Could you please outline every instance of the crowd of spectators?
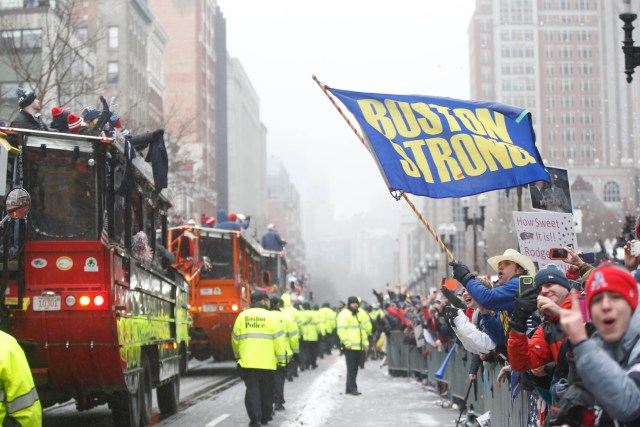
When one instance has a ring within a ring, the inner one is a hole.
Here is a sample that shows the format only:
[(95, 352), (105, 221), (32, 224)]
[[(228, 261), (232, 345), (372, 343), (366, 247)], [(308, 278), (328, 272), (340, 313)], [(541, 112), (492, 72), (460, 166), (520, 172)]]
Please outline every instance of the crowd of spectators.
[(373, 290), (382, 313), (374, 321), (375, 329), (388, 347), (390, 334), (394, 331), (403, 334), (403, 345), (418, 349), (425, 357), (435, 348), (457, 342), (471, 356), (467, 381), (477, 381), (484, 364), (499, 364), (498, 380), (530, 392), (528, 397), (536, 403), (529, 406), (529, 425), (560, 426), (640, 426), (640, 316), (637, 312), (640, 255), (632, 255), (631, 246), (638, 240), (630, 240), (624, 247), (624, 261), (620, 263), (604, 258), (597, 266), (586, 263), (574, 249), (567, 247), (566, 270), (555, 264), (541, 265), (539, 271), (529, 259), (512, 249), (488, 260), (495, 273), (493, 284), (488, 277), (470, 271), (462, 262), (450, 262), (457, 287), (453, 289), (443, 286), (428, 293), (413, 295), (404, 288), (387, 286), (384, 291)]

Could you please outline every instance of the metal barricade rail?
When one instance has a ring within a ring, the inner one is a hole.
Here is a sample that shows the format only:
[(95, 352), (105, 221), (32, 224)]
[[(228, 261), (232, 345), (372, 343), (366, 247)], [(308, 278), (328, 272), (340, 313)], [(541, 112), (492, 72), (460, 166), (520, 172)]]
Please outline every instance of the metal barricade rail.
[[(469, 367), (471, 360), (471, 355), (459, 344), (444, 371), (444, 377), (441, 381), (434, 377), (443, 364), (451, 345), (448, 344), (441, 349), (431, 347), (427, 357), (423, 356), (420, 348), (411, 348), (403, 342), (404, 333), (394, 331), (389, 334), (387, 360), (390, 374), (408, 372), (427, 373), (429, 383), (436, 386), (438, 382), (447, 384), (449, 393), (455, 400), (462, 401), (469, 386)], [(511, 388), (508, 383), (497, 384), (496, 380), (501, 368), (498, 364), (484, 363), (484, 375), (478, 373), (477, 388), (477, 395), (471, 390), (467, 402), (467, 407), (473, 404), (475, 414), (479, 415), (491, 411), (491, 426), (526, 426), (528, 417), (528, 396), (526, 392), (520, 392), (513, 400), (511, 396)]]

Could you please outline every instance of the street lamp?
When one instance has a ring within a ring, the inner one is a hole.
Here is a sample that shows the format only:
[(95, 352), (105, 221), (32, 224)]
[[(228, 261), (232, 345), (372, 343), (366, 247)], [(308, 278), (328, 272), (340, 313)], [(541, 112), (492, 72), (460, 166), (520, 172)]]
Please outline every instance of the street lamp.
[(461, 203), (462, 203), (465, 228), (465, 232), (471, 225), (473, 229), (473, 248), (474, 270), (477, 274), (480, 269), (478, 264), (477, 253), (477, 234), (478, 228), (484, 229), (485, 216), (486, 198), (484, 195), (480, 195), (477, 200), (480, 211), (480, 216), (478, 217), (474, 211), (473, 217), (469, 218), (469, 198), (467, 197), (462, 198)]
[[(440, 239), (448, 248), (450, 252), (453, 252), (453, 239), (457, 231), (457, 228), (455, 224), (451, 223), (452, 224), (441, 224), (438, 228), (438, 232)], [(449, 278), (448, 263), (448, 257), (444, 255), (445, 265), (444, 263), (446, 278)], [(448, 242), (446, 241), (448, 236)]]
[[(425, 256), (426, 265), (427, 281), (432, 282), (433, 280), (433, 273), (437, 268), (437, 261), (439, 261), (440, 254), (438, 253), (432, 256), (429, 252)], [(425, 282), (425, 294), (429, 284)]]
[(633, 23), (637, 17), (636, 11), (638, 10), (638, 0), (621, 0), (621, 7), (623, 12), (619, 14), (619, 17), (624, 23), (623, 29), (624, 33), (623, 47), (622, 48), (625, 58), (625, 72), (627, 75), (627, 82), (630, 83), (633, 79), (632, 75), (636, 66), (640, 65), (640, 47), (634, 46), (633, 33)]

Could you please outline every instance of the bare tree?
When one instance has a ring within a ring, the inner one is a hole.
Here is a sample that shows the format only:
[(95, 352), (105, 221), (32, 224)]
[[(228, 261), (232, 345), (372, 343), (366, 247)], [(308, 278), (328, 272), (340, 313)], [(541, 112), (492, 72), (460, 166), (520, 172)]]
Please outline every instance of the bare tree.
[(46, 104), (52, 103), (64, 107), (76, 108), (85, 103), (88, 97), (99, 91), (95, 82), (95, 55), (92, 48), (102, 36), (100, 31), (89, 32), (78, 11), (82, 1), (76, 0), (50, 2), (38, 2), (39, 7), (28, 7), (0, 10), (0, 27), (2, 31), (0, 50), (0, 65), (10, 70), (13, 74), (15, 86), (5, 84), (1, 95), (3, 99), (8, 99), (15, 95), (7, 92), (14, 91), (17, 86), (30, 86)]

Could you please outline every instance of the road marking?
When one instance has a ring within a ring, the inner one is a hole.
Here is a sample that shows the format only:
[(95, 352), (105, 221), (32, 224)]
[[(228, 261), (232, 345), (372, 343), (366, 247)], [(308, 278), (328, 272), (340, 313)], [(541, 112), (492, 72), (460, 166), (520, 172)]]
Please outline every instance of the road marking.
[(217, 425), (224, 420), (230, 416), (230, 414), (223, 414), (208, 423), (205, 427), (213, 427)]

